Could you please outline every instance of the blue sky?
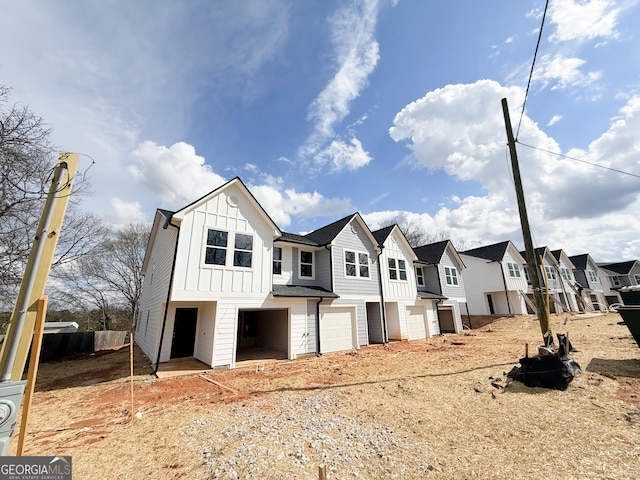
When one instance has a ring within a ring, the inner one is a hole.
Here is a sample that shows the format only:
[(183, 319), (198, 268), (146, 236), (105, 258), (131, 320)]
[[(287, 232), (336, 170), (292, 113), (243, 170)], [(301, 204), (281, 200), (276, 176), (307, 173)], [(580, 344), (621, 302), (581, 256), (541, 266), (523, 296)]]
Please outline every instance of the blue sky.
[[(372, 229), (393, 220), (417, 222), (430, 234), (446, 233), (469, 248), (508, 239), (523, 247), (500, 102), (506, 96), (517, 128), (545, 1), (487, 1), (427, 2), (415, 0), (304, 1), (282, 0), (204, 1), (43, 1), (4, 2), (0, 16), (0, 38), (6, 47), (0, 60), (0, 83), (13, 87), (12, 101), (27, 104), (53, 128), (53, 140), (60, 149), (90, 155), (96, 162), (88, 171), (94, 194), (82, 203), (114, 225), (151, 220), (155, 208), (178, 209), (235, 176), (240, 176), (283, 230), (297, 233), (310, 231), (359, 210)], [(576, 254), (589, 252), (598, 262), (640, 258), (640, 179), (531, 149), (524, 144), (640, 175), (640, 74), (640, 0), (551, 0), (519, 136), (518, 150), (535, 244)], [(81, 156), (81, 171), (89, 168), (91, 160)]]

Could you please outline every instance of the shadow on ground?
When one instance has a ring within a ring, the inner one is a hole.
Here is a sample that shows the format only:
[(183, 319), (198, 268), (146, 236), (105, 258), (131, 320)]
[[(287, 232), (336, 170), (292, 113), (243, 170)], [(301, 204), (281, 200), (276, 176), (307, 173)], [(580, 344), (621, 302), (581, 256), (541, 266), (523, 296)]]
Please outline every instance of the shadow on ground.
[(607, 376), (612, 376), (616, 377), (621, 376), (627, 377), (640, 378), (640, 359), (611, 359), (593, 358), (585, 370)]

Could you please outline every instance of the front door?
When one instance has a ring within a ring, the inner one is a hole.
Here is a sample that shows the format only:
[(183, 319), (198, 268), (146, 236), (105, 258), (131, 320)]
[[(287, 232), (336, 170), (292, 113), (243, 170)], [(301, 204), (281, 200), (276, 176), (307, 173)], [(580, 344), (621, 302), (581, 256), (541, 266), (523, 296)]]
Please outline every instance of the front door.
[(198, 308), (176, 308), (171, 353), (171, 358), (175, 358), (192, 357), (194, 353)]

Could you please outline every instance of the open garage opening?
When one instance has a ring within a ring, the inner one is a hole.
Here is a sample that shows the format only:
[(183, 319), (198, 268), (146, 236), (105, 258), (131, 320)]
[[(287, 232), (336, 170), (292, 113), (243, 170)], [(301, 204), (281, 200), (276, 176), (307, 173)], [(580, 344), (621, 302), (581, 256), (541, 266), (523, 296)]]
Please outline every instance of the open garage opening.
[(239, 310), (238, 318), (236, 362), (251, 362), (269, 360), (282, 360), (288, 358), (289, 338), (289, 315), (288, 310), (273, 310), (262, 309), (258, 310)]

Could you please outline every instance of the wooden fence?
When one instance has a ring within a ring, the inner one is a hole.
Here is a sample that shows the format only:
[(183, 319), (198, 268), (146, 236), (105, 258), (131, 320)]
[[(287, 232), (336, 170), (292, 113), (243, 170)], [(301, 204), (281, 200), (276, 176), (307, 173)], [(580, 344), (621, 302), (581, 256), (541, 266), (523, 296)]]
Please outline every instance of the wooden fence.
[(47, 362), (57, 360), (66, 357), (107, 349), (125, 344), (126, 338), (128, 332), (124, 331), (98, 331), (94, 332), (83, 332), (63, 333), (47, 334), (43, 336), (43, 341), (40, 359), (41, 362)]

